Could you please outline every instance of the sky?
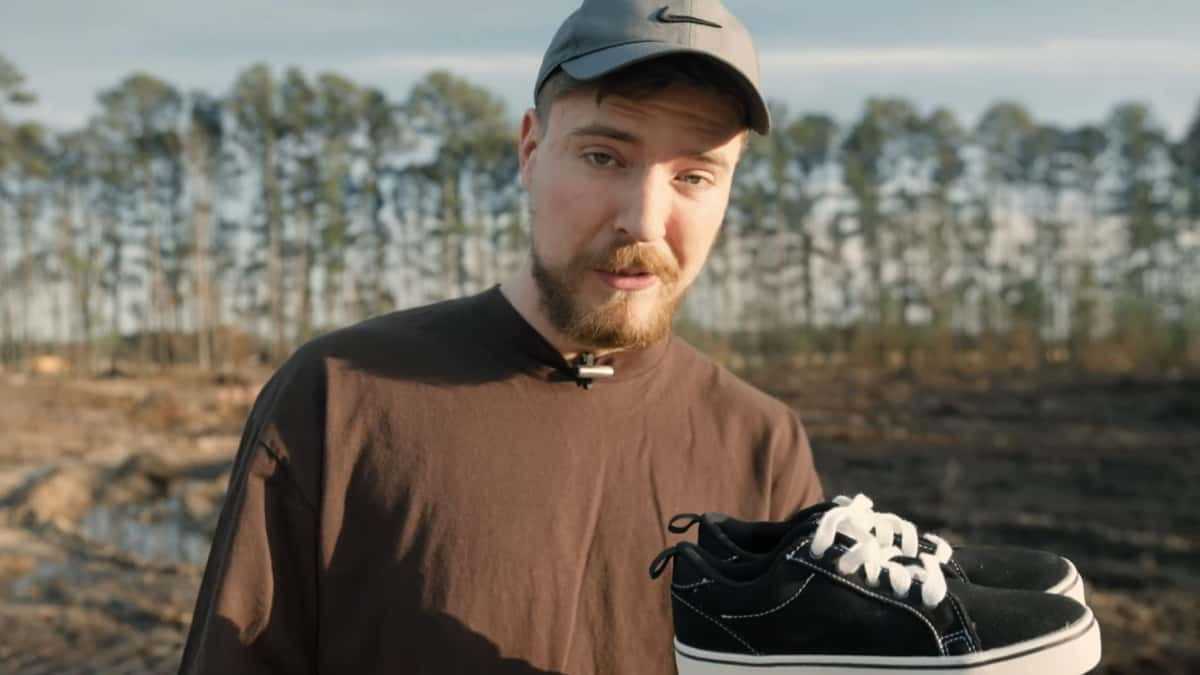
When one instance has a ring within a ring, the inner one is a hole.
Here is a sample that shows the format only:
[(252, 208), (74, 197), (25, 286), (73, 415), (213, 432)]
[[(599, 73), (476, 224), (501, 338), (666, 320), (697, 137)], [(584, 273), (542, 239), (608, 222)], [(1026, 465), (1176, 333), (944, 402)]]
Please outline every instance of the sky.
[[(966, 2), (962, 0), (724, 0), (756, 37), (767, 98), (784, 102), (792, 112), (825, 112), (844, 122), (854, 118), (869, 96), (898, 95), (911, 98), (925, 112), (944, 105), (970, 126), (990, 103), (1002, 99), (1023, 102), (1040, 121), (1065, 125), (1101, 121), (1118, 101), (1138, 100), (1150, 104), (1161, 123), (1177, 138), (1200, 109), (1200, 2), (1193, 0), (1118, 1), (1114, 0), (1018, 0)], [(167, 0), (0, 0), (0, 52), (21, 69), (41, 101), (18, 117), (39, 119), (59, 129), (80, 124), (96, 110), (96, 94), (137, 70), (149, 72), (187, 90), (226, 91), (242, 68), (260, 60), (280, 68), (297, 65), (313, 74), (331, 69), (381, 89), (398, 101), (429, 70), (443, 66), (503, 96), (513, 120), (532, 103), (532, 86), (542, 54), (558, 25), (578, 4), (577, 0), (352, 0), (322, 1), (210, 0), (184, 3)]]

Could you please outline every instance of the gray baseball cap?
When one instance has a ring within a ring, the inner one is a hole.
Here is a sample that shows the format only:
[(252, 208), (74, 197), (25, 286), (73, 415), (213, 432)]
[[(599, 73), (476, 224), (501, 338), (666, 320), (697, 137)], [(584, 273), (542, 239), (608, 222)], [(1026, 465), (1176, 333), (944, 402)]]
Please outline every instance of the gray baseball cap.
[(745, 103), (751, 129), (765, 136), (769, 132), (770, 118), (766, 102), (761, 90), (758, 58), (750, 34), (740, 21), (718, 0), (584, 0), (581, 6), (565, 20), (558, 30), (545, 53), (534, 90), (535, 98), (550, 75), (560, 66), (569, 76), (581, 81), (587, 81), (636, 63), (671, 54), (688, 53), (706, 56), (730, 71), (741, 85), (738, 95)]

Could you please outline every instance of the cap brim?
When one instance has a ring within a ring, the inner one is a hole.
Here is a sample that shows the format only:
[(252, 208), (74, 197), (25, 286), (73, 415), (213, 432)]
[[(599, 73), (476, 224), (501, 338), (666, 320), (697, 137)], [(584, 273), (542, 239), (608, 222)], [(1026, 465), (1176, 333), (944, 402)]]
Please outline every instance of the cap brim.
[(760, 92), (738, 68), (708, 52), (655, 41), (642, 41), (613, 46), (584, 55), (562, 63), (560, 67), (569, 75), (578, 80), (587, 81), (633, 64), (670, 54), (691, 53), (706, 57), (727, 69), (742, 86), (742, 98), (746, 101), (750, 128), (763, 136), (770, 131), (770, 117), (767, 105)]

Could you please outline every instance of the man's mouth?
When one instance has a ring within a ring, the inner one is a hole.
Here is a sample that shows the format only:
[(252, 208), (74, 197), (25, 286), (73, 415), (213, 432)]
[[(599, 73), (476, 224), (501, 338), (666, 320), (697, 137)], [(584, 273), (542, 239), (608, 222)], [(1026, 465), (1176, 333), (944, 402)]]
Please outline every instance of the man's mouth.
[(601, 268), (596, 270), (599, 275), (609, 286), (621, 290), (643, 290), (656, 285), (659, 281), (658, 275), (639, 268), (633, 268), (605, 269)]

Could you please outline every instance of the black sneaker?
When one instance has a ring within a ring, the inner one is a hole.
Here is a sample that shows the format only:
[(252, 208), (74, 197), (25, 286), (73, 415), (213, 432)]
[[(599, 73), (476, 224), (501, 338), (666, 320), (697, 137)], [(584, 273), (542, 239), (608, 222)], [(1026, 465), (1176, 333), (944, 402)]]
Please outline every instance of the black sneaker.
[(744, 561), (725, 562), (692, 543), (683, 542), (663, 551), (650, 566), (651, 577), (661, 576), (669, 560), (674, 559), (671, 590), (674, 619), (676, 662), (679, 675), (728, 675), (769, 672), (773, 675), (798, 675), (913, 672), (944, 675), (968, 673), (982, 675), (1081, 675), (1100, 661), (1100, 631), (1090, 609), (1067, 597), (1035, 591), (988, 588), (946, 578), (933, 555), (921, 552), (915, 560), (902, 558), (897, 546), (881, 547), (875, 537), (855, 524), (856, 515), (848, 507), (834, 506), (798, 522), (772, 552)]
[(684, 534), (693, 524), (700, 524), (697, 545), (723, 560), (754, 559), (772, 550), (783, 536), (798, 523), (815, 514), (840, 506), (854, 508), (860, 527), (871, 531), (882, 546), (896, 545), (904, 556), (914, 558), (920, 553), (932, 554), (941, 565), (943, 573), (950, 578), (979, 585), (1018, 590), (1034, 590), (1068, 596), (1080, 603), (1085, 603), (1084, 583), (1071, 560), (1049, 552), (1013, 546), (964, 545), (952, 547), (939, 537), (930, 533), (919, 533), (913, 524), (893, 514), (873, 511), (871, 499), (861, 494), (852, 499), (840, 495), (832, 501), (810, 507), (781, 522), (754, 522), (742, 521), (720, 513), (680, 514), (670, 519), (669, 530)]

